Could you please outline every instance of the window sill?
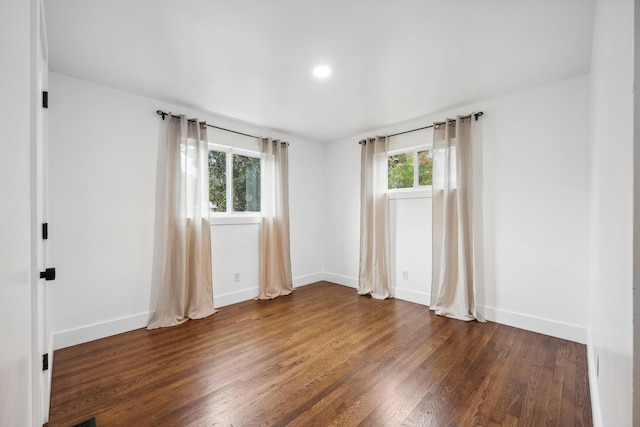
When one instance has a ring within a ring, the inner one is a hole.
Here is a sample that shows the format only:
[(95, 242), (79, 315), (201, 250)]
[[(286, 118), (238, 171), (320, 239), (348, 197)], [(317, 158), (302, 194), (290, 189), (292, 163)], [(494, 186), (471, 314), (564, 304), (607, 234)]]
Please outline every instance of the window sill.
[(403, 199), (432, 198), (432, 189), (409, 189), (407, 190), (396, 190), (388, 192), (388, 200)]
[(210, 226), (227, 225), (259, 224), (261, 221), (261, 217), (259, 213), (255, 214), (218, 214), (210, 216)]

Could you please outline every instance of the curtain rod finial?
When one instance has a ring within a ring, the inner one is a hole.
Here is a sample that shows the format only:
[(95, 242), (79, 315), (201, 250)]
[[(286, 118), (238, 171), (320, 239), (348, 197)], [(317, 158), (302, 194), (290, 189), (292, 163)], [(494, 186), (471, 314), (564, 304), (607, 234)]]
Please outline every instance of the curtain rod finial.
[(483, 116), (484, 113), (481, 111), (479, 112), (474, 114), (475, 120), (478, 121), (479, 117)]
[(162, 116), (162, 119), (165, 120), (165, 116), (169, 115), (168, 114), (161, 110), (157, 110), (156, 113), (161, 116)]

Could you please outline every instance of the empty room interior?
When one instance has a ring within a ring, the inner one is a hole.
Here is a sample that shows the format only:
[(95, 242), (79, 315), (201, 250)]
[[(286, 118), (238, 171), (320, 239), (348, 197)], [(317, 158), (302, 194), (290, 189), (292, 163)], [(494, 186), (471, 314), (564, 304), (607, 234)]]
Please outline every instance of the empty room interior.
[(640, 164), (634, 83), (638, 74), (636, 2), (629, 0), (401, 0), (137, 1), (10, 0), (0, 14), (3, 116), (0, 198), (1, 303), (0, 426), (150, 425), (187, 426), (240, 425), (567, 425), (640, 426), (638, 346), (638, 212)]

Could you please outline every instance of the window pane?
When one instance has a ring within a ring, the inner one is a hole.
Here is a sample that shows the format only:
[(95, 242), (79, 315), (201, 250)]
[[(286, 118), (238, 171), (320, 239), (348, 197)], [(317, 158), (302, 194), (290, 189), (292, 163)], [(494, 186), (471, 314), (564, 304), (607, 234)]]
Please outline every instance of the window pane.
[(239, 155), (233, 155), (233, 212), (260, 212), (260, 159), (258, 158)]
[(226, 212), (226, 208), (227, 204), (226, 199), (226, 153), (212, 150), (210, 150), (208, 154), (209, 168), (209, 197), (211, 210), (215, 212)]
[(404, 153), (402, 154), (393, 155), (388, 157), (388, 189), (403, 188), (411, 188), (414, 184), (414, 153)]
[(433, 150), (426, 150), (418, 152), (418, 163), (419, 181), (419, 185), (432, 185), (433, 171)]

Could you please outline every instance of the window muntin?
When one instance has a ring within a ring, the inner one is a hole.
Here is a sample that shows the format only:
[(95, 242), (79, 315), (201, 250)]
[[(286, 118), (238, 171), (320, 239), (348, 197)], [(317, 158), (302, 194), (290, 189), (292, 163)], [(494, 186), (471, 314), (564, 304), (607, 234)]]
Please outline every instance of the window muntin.
[(260, 181), (261, 175), (259, 154), (243, 150), (239, 150), (210, 144), (208, 159), (209, 163), (209, 194), (210, 206), (212, 214), (249, 213), (255, 213), (260, 212)]

